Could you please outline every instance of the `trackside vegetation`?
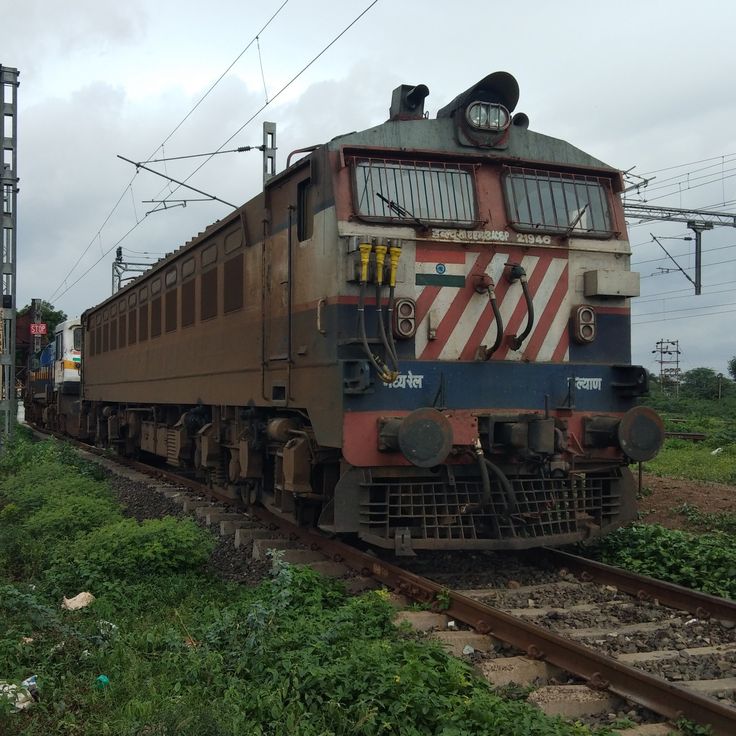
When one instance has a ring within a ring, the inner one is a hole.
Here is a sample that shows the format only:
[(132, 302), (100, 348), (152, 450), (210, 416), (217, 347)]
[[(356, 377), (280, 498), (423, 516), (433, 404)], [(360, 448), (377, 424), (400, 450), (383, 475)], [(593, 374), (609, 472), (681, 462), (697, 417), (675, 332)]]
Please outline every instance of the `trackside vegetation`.
[[(675, 508), (693, 531), (684, 531), (669, 529), (657, 524), (636, 523), (618, 530), (583, 552), (610, 564), (715, 595), (736, 599), (736, 513), (728, 511), (714, 512), (700, 506), (700, 501), (695, 493), (691, 501)], [(645, 464), (645, 470), (658, 475), (696, 481), (717, 482), (736, 486), (736, 390), (731, 381), (720, 399), (703, 397), (691, 388), (679, 398), (664, 394), (657, 388), (646, 402), (661, 414), (667, 431), (705, 434), (705, 440), (696, 443), (679, 439), (668, 439), (657, 457)], [(716, 374), (711, 371), (715, 385), (715, 397), (718, 393)], [(698, 376), (707, 369), (696, 369), (692, 374)]]
[[(325, 579), (308, 569), (284, 564), (276, 557), (272, 576), (254, 588), (220, 581), (202, 571), (213, 547), (212, 537), (190, 521), (169, 519), (138, 522), (123, 518), (98, 469), (77, 459), (65, 446), (55, 442), (32, 443), (21, 435), (0, 461), (0, 680), (17, 683), (36, 674), (40, 700), (24, 711), (15, 712), (10, 701), (0, 696), (0, 733), (15, 736), (177, 735), (296, 734), (304, 736), (396, 734), (578, 736), (592, 733), (587, 727), (548, 718), (522, 700), (504, 700), (475, 675), (470, 666), (445, 654), (442, 649), (392, 625), (392, 610), (382, 591), (349, 597), (339, 582)], [(60, 609), (61, 598), (87, 590), (97, 597), (93, 604), (75, 612)]]
[(667, 439), (660, 453), (652, 460), (645, 463), (645, 470), (661, 476), (669, 476), (687, 479), (736, 485), (736, 394), (725, 396), (720, 400), (686, 397), (676, 398), (655, 391), (645, 402), (662, 416), (667, 431), (701, 433), (705, 435), (704, 441), (695, 443), (679, 439)]
[(617, 531), (603, 539), (594, 550), (594, 555), (601, 561), (639, 573), (722, 597), (736, 599), (736, 535), (721, 531), (698, 533), (669, 529), (657, 524), (634, 524)]

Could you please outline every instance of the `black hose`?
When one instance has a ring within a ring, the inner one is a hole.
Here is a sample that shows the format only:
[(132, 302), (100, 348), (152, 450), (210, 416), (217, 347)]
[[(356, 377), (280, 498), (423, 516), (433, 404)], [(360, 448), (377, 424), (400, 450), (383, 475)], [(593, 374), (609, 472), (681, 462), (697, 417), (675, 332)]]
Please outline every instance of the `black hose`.
[(534, 325), (534, 313), (533, 302), (529, 290), (526, 278), (522, 277), (520, 280), (527, 307), (527, 323), (523, 332), (519, 335), (514, 337), (512, 346), (514, 350), (518, 350), (521, 346), (523, 342), (529, 335)]
[(392, 351), (387, 338), (386, 329), (383, 318), (382, 299), (381, 293), (382, 291), (382, 285), (376, 283), (376, 311), (380, 338), (389, 360), (391, 364), (390, 369), (397, 373), (398, 367), (398, 362), (395, 358), (394, 352)]
[(481, 450), (477, 450), (476, 457), (478, 461), (480, 470), (482, 486), (482, 505), (485, 509), (490, 506), (492, 501), (491, 493), (490, 478), (488, 468), (485, 462), (485, 458)]
[(479, 466), (482, 485), (482, 492), (481, 509), (486, 510), (489, 514), (494, 534), (497, 538), (501, 537), (500, 529), (497, 516), (493, 508), (491, 490), (490, 479), (487, 465), (487, 461), (480, 449), (475, 454)]
[(387, 318), (388, 334), (390, 353), (394, 362), (395, 369), (398, 373), (399, 363), (394, 337), (393, 328), (393, 315), (395, 299), (395, 286), (390, 286), (389, 295), (389, 299), (387, 307)]
[(510, 514), (518, 512), (518, 503), (515, 492), (511, 483), (506, 475), (500, 468), (485, 457), (483, 457), (484, 464), (498, 479), (506, 497), (507, 504), (506, 513)]
[(370, 362), (373, 366), (377, 373), (379, 378), (385, 383), (388, 376), (385, 364), (383, 367), (378, 364), (376, 357), (371, 351), (368, 343), (365, 324), (365, 300), (366, 282), (362, 281), (360, 285), (359, 301), (358, 305), (359, 325), (359, 331), (362, 344), (364, 351)]
[(497, 332), (494, 344), (490, 348), (486, 349), (483, 358), (487, 361), (500, 346), (503, 338), (504, 328), (503, 321), (498, 307), (494, 289), (492, 285), (488, 287), (489, 299), (497, 328)]

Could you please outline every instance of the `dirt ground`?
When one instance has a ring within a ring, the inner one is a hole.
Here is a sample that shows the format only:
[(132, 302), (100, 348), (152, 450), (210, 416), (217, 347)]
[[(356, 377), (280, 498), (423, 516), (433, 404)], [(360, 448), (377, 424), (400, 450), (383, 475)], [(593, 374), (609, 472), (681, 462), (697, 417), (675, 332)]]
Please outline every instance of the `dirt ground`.
[(667, 477), (660, 477), (644, 473), (643, 479), (644, 495), (639, 501), (639, 507), (643, 522), (658, 523), (669, 528), (693, 530), (685, 516), (675, 510), (687, 503), (704, 513), (736, 513), (736, 487), (722, 484), (685, 480)]

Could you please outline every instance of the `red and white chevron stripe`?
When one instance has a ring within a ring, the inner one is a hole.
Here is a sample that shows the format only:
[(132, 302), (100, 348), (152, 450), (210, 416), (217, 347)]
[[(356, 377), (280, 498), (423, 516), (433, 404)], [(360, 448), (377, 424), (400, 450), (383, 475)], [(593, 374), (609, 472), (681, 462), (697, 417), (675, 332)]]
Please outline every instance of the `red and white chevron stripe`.
[[(565, 252), (539, 250), (533, 253), (511, 246), (475, 250), (430, 246), (416, 249), (417, 272), (426, 271), (429, 264), (445, 264), (448, 273), (465, 273), (465, 287), (431, 286), (417, 286), (417, 313), (418, 327), (415, 340), (417, 357), (422, 359), (457, 360), (473, 360), (479, 345), (490, 346), (495, 341), (496, 327), (487, 294), (478, 294), (473, 287), (475, 275), (486, 273), (493, 279), (498, 304), (503, 319), (505, 335), (516, 335), (523, 330), (527, 320), (526, 305), (519, 282), (511, 284), (503, 277), (506, 262), (520, 263), (526, 271), (535, 311), (535, 323), (532, 331), (518, 351), (511, 350), (505, 340), (491, 360), (565, 361), (569, 359), (568, 321), (571, 307), (568, 284), (568, 260)], [(429, 315), (437, 336), (432, 340), (428, 339)]]

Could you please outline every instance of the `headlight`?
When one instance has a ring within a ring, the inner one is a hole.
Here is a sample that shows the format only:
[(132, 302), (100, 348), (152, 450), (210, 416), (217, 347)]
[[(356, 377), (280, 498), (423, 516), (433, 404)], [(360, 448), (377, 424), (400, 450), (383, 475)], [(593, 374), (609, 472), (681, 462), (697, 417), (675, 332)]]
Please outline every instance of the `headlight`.
[(505, 130), (510, 125), (510, 115), (507, 109), (502, 105), (494, 103), (480, 102), (475, 102), (467, 107), (466, 117), (470, 125), (476, 129), (497, 132)]

